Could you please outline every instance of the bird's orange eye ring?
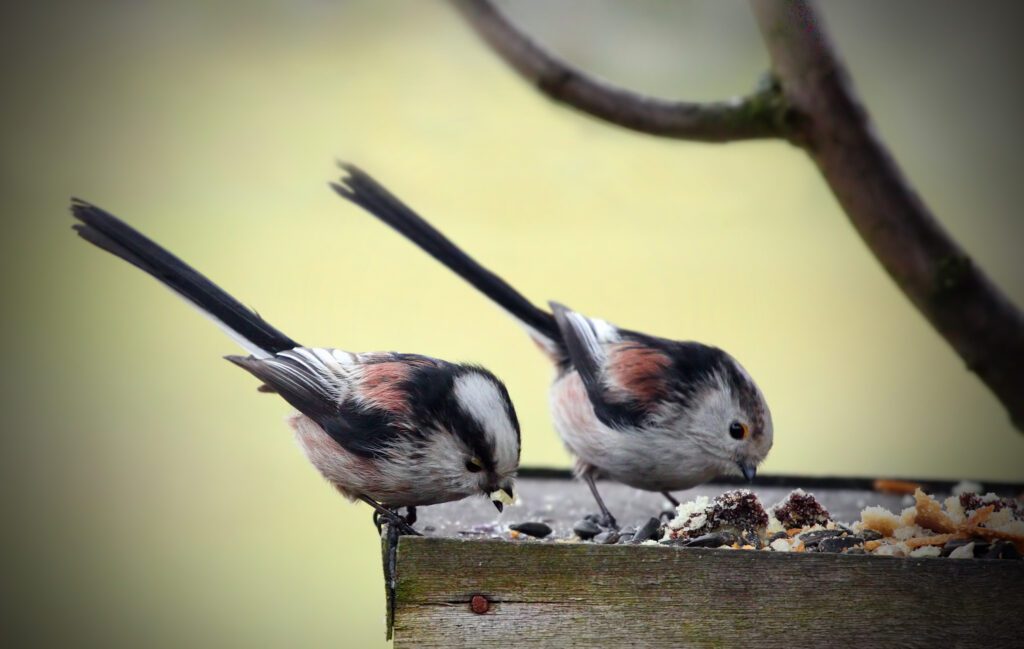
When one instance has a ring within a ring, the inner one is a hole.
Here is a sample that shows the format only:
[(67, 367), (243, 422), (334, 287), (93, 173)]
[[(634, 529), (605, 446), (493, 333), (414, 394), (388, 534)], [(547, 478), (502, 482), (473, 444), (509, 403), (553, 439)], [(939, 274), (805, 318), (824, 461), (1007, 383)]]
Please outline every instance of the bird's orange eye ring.
[(749, 429), (747, 425), (738, 421), (733, 421), (729, 427), (729, 433), (732, 438), (738, 440), (742, 440), (747, 438), (749, 434)]

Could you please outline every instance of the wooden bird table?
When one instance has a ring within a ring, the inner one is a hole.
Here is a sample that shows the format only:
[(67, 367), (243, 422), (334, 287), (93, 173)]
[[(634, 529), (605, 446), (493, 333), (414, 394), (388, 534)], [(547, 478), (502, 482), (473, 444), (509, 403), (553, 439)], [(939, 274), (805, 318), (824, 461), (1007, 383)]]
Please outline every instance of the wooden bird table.
[[(999, 559), (902, 558), (881, 556), (694, 548), (660, 545), (608, 545), (578, 542), (572, 531), (573, 524), (597, 509), (586, 487), (561, 471), (523, 469), (517, 482), (518, 502), (499, 516), (487, 500), (475, 499), (420, 509), (418, 527), (427, 536), (384, 539), (384, 561), (388, 600), (388, 630), (396, 647), (473, 647), (494, 646), (611, 647), (618, 646), (673, 647), (835, 646), (1006, 647), (1024, 645), (1024, 561)], [(872, 480), (766, 476), (750, 487), (766, 507), (783, 499), (796, 486), (814, 494), (837, 521), (856, 521), (863, 506), (879, 504), (898, 513), (907, 504), (903, 495), (876, 492)], [(598, 483), (608, 505), (623, 526), (638, 526), (668, 507), (662, 496), (606, 482)], [(554, 530), (547, 539), (513, 538), (506, 526), (526, 521), (542, 521)], [(675, 494), (683, 502), (704, 494), (710, 497), (743, 485), (718, 482)], [(923, 481), (927, 492), (946, 496), (953, 484)], [(985, 484), (985, 489), (1017, 496), (1022, 486)]]

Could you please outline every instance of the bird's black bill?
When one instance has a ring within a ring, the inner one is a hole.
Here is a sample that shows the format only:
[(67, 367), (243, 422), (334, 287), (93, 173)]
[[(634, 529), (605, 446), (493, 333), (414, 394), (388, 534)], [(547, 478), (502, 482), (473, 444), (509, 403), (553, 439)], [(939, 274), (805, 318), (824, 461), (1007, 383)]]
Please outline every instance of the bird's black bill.
[(502, 512), (505, 505), (510, 505), (514, 503), (511, 484), (502, 487), (500, 487), (488, 494), (491, 501), (499, 512)]
[(737, 464), (745, 479), (749, 482), (753, 482), (756, 475), (756, 465), (750, 463), (738, 462)]

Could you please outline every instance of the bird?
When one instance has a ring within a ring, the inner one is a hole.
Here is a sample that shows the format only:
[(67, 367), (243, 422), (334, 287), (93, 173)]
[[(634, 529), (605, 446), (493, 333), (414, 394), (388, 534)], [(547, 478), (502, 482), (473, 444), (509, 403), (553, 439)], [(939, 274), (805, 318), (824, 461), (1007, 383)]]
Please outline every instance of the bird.
[[(327, 481), (349, 501), (361, 501), (373, 508), (378, 531), (383, 520), (401, 534), (415, 535), (416, 507), (453, 501), (484, 493), (499, 511), (514, 501), (514, 479), (520, 457), (520, 426), (506, 386), (492, 373), (478, 365), (454, 363), (423, 355), (392, 352), (355, 353), (334, 348), (304, 347), (277, 329), (190, 266), (113, 215), (86, 201), (72, 198), (73, 228), (81, 238), (146, 272), (212, 319), (250, 354), (224, 357), (261, 381), (260, 391), (278, 394), (297, 411), (287, 419), (302, 452)], [(406, 517), (397, 512), (405, 506)]]
[(518, 321), (555, 366), (555, 376), (548, 395), (554, 427), (575, 461), (574, 473), (587, 484), (601, 512), (599, 520), (607, 527), (617, 528), (617, 522), (600, 495), (594, 479), (607, 479), (643, 490), (660, 492), (676, 507), (680, 503), (670, 492), (690, 488), (719, 476), (742, 476), (751, 482), (774, 442), (771, 414), (762, 391), (736, 359), (722, 349), (697, 342), (671, 340), (620, 327), (595, 317), (588, 317), (557, 302), (549, 302), (550, 312), (539, 308), (492, 271), (486, 269), (363, 170), (354, 165), (339, 162), (344, 174), (330, 185), (334, 191), (394, 229), (487, 296)]

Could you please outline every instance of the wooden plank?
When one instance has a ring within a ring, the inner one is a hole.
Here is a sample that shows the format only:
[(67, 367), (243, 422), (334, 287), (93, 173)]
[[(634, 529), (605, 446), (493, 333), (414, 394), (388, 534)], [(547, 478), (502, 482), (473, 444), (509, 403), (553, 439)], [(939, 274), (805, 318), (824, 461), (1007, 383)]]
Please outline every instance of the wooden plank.
[[(796, 554), (669, 547), (490, 541), (402, 537), (398, 546), (394, 623), (394, 647), (477, 647), (511, 643), (546, 646), (749, 647), (755, 642), (791, 646), (845, 645), (872, 646), (971, 647), (1020, 646), (1019, 614), (1024, 608), (1024, 561), (919, 559), (830, 554)], [(491, 603), (487, 614), (472, 613), (468, 602), (474, 594), (484, 594)]]
[(394, 595), (395, 580), (399, 534), (397, 530), (388, 525), (384, 525), (381, 540), (386, 609), (386, 639), (391, 641), (393, 628), (395, 604)]

